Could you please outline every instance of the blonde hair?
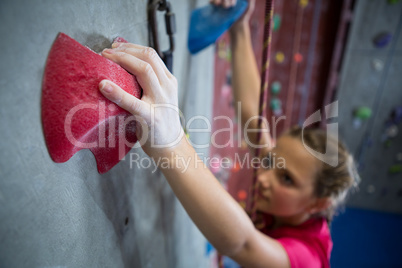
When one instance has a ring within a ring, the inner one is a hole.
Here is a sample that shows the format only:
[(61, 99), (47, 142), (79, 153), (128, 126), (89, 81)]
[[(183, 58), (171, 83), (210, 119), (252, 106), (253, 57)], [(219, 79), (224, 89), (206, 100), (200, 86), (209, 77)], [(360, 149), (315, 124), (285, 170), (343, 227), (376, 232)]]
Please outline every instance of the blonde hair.
[(336, 139), (328, 133), (321, 129), (317, 129), (309, 128), (304, 130), (299, 127), (295, 127), (286, 132), (285, 134), (303, 141), (305, 145), (318, 152), (323, 154), (327, 152), (337, 152), (338, 155), (328, 156), (331, 157), (338, 157), (338, 164), (334, 167), (320, 160), (322, 166), (315, 179), (314, 196), (321, 198), (326, 197), (330, 198), (331, 203), (329, 207), (319, 213), (319, 216), (324, 216), (330, 221), (347, 198), (348, 194), (352, 189), (356, 190), (360, 180), (353, 158), (343, 143)]

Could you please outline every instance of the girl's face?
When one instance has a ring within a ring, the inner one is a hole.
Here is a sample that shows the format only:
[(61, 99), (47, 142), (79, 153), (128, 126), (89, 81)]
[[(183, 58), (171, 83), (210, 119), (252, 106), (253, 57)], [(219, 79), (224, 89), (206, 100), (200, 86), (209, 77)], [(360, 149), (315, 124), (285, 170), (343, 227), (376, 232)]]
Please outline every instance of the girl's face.
[(258, 181), (257, 186), (258, 194), (256, 204), (259, 211), (271, 214), (277, 217), (286, 218), (302, 217), (313, 213), (316, 206), (317, 200), (313, 195), (314, 189), (315, 177), (320, 167), (320, 162), (306, 150), (300, 140), (286, 135), (279, 138), (275, 148), (270, 152), (271, 159), (270, 163), (271, 169), (260, 169), (258, 175)]

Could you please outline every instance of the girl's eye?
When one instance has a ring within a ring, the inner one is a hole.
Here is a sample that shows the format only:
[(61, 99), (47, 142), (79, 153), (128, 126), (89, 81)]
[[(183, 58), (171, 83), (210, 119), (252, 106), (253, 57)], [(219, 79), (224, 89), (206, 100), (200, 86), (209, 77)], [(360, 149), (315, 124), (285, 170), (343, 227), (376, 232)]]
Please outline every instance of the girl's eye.
[(289, 175), (285, 174), (282, 176), (282, 179), (284, 183), (284, 184), (289, 185), (293, 185), (293, 181), (291, 177)]

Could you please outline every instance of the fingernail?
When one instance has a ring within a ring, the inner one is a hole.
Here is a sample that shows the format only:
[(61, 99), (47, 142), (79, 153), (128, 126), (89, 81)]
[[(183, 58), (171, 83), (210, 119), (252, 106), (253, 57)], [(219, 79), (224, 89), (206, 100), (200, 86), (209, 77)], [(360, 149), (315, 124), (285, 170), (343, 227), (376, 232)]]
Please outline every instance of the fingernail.
[(121, 44), (122, 43), (116, 42), (112, 44), (112, 47), (115, 48), (119, 47)]
[(113, 49), (104, 49), (102, 52), (109, 54), (113, 54), (114, 53)]
[(106, 82), (102, 82), (101, 87), (101, 91), (108, 93), (112, 92), (113, 88), (110, 84)]

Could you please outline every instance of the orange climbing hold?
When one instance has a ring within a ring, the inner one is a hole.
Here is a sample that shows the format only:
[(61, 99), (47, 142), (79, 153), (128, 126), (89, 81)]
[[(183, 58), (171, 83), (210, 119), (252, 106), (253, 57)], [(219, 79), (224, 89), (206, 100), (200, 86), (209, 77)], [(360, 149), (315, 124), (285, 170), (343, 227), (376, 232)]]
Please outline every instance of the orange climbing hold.
[(247, 192), (245, 190), (242, 190), (238, 191), (237, 195), (240, 200), (245, 200), (247, 197)]
[(232, 171), (234, 172), (238, 172), (240, 170), (240, 166), (238, 162), (237, 164), (236, 160), (233, 165)]

